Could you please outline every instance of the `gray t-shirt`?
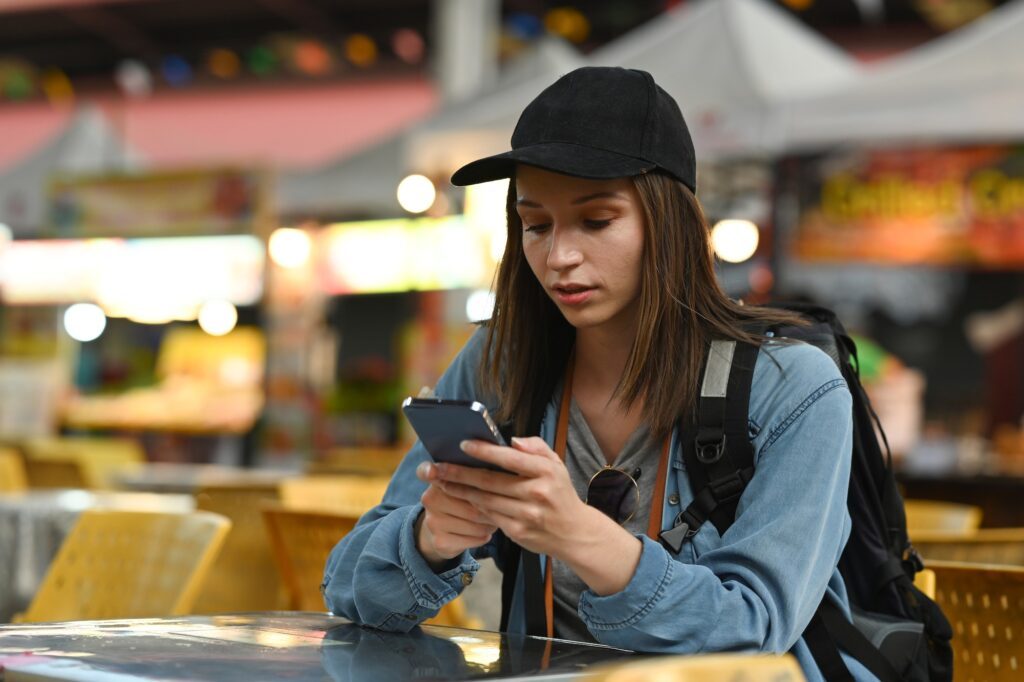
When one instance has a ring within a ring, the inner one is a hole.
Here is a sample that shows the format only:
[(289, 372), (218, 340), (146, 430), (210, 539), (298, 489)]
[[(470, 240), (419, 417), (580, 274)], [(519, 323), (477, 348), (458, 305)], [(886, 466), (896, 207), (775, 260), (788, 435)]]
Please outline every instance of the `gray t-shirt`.
[[(649, 429), (642, 424), (627, 440), (612, 466), (632, 474), (639, 468), (640, 474), (637, 480), (640, 491), (640, 505), (633, 517), (623, 525), (632, 534), (645, 534), (648, 524), (651, 498), (656, 480), (661, 447), (660, 443), (651, 442), (648, 436)], [(586, 500), (588, 485), (593, 475), (606, 465), (607, 461), (575, 400), (571, 400), (569, 416), (565, 462), (573, 485), (581, 500)], [(596, 641), (578, 615), (578, 603), (581, 592), (586, 589), (585, 583), (560, 561), (553, 559), (553, 599), (554, 633), (556, 638), (588, 642)]]

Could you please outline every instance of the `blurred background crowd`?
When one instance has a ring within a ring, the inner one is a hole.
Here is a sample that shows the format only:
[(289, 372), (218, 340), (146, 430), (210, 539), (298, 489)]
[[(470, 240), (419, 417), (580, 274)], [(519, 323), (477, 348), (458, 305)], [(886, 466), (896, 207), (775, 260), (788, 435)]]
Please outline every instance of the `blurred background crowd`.
[[(1013, 502), (1024, 485), (1024, 71), (1024, 0), (216, 0), (8, 0), (0, 4), (0, 440), (20, 452), (40, 485), (46, 476), (31, 467), (68, 440), (129, 442), (136, 488), (158, 488), (154, 472), (153, 465), (212, 465), (284, 472), (362, 472), (386, 476), (413, 436), (398, 407), (402, 399), (432, 384), (493, 303), (488, 289), (504, 244), (503, 184), (454, 189), (446, 178), (465, 161), (505, 149), (521, 108), (558, 76), (585, 63), (644, 68), (680, 102), (698, 149), (698, 194), (712, 222), (721, 280), (729, 293), (748, 302), (807, 299), (832, 307), (858, 339), (861, 375), (882, 420), (907, 494), (984, 506), (986, 524), (1024, 526)], [(98, 478), (74, 483), (129, 487), (133, 479), (76, 450)]]

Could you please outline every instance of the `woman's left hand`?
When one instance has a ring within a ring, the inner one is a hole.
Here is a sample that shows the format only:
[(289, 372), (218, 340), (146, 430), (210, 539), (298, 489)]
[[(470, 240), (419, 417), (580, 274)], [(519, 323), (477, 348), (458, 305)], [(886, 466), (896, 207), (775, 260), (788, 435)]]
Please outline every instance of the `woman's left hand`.
[(512, 438), (512, 447), (499, 446), (480, 440), (465, 441), (462, 446), (466, 453), (482, 461), (499, 466), (510, 474), (485, 469), (440, 463), (438, 469), (443, 488), (447, 494), (467, 501), (481, 511), (513, 541), (533, 552), (560, 556), (560, 552), (573, 537), (574, 519), (579, 520), (583, 504), (573, 487), (567, 469), (556, 453), (540, 437)]

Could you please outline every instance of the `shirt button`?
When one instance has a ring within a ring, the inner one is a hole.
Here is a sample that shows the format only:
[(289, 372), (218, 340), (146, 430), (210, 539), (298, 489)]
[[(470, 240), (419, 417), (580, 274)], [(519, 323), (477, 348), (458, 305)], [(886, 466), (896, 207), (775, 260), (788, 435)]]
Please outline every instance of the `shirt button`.
[(461, 576), (461, 582), (463, 586), (469, 586), (473, 582), (474, 576), (470, 573), (463, 573)]
[(678, 494), (676, 493), (672, 493), (669, 498), (669, 503), (673, 505), (678, 505), (680, 500)]

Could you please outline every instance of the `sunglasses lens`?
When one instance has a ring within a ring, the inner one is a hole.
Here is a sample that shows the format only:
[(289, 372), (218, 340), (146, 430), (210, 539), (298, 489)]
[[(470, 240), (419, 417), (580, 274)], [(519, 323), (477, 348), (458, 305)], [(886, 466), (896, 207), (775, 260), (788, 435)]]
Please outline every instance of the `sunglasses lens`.
[(617, 469), (607, 468), (598, 472), (591, 481), (588, 489), (587, 504), (598, 509), (619, 523), (623, 523), (631, 517), (636, 512), (639, 502), (639, 492), (635, 481), (626, 473)]

